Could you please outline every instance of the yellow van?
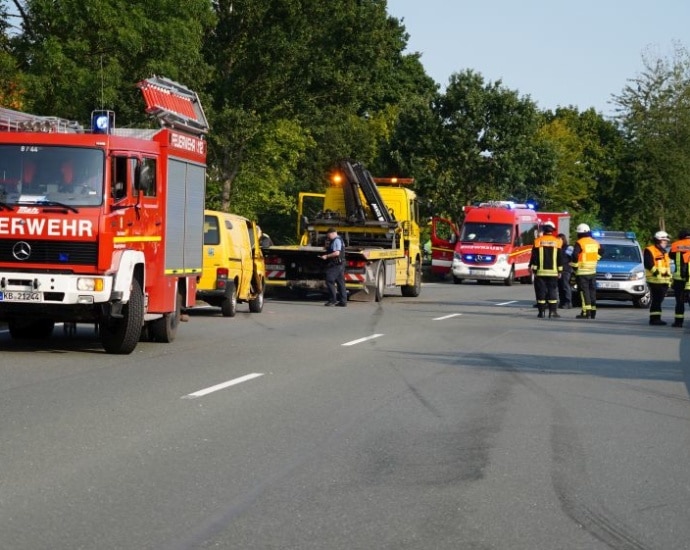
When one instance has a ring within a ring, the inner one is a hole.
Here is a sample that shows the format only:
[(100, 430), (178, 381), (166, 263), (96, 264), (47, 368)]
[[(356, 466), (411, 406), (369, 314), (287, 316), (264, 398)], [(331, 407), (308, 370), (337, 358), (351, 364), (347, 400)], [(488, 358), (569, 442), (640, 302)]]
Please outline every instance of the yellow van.
[(249, 312), (258, 313), (263, 309), (264, 293), (265, 264), (259, 242), (258, 226), (255, 222), (240, 216), (206, 209), (204, 222), (203, 265), (202, 275), (197, 285), (197, 299), (205, 302), (214, 307), (220, 307), (223, 316), (232, 318), (236, 315), (238, 303), (249, 303)]

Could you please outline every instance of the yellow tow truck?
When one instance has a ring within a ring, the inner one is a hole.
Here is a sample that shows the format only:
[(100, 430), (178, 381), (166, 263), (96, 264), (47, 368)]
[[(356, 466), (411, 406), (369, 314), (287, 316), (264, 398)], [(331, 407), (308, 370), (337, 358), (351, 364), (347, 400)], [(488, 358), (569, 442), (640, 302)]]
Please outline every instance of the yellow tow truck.
[[(326, 292), (325, 278), (326, 266), (318, 257), (325, 249), (326, 232), (329, 227), (335, 227), (345, 243), (345, 278), (350, 300), (380, 301), (386, 293), (400, 290), (403, 296), (414, 297), (420, 295), (422, 278), (422, 254), (420, 246), (420, 231), (418, 201), (415, 193), (408, 186), (415, 181), (410, 178), (375, 178), (358, 162), (340, 161), (332, 173), (329, 184), (324, 194), (300, 193), (299, 208), (299, 231), (301, 235), (300, 245), (272, 246), (265, 249), (267, 286)], [(323, 205), (320, 211), (311, 218), (303, 214), (305, 197), (322, 198)]]

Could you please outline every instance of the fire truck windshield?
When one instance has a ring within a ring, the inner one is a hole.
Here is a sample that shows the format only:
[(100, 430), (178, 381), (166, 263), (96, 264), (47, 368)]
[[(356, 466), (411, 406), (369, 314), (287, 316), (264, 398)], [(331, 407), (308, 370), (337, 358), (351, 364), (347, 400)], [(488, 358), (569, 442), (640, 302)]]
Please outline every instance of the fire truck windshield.
[(460, 240), (464, 242), (496, 243), (501, 244), (507, 244), (511, 243), (511, 224), (485, 223), (470, 222), (464, 224), (462, 230)]
[(56, 202), (71, 206), (96, 206), (101, 204), (103, 199), (104, 169), (104, 151), (97, 149), (23, 144), (25, 145), (0, 145), (0, 202), (8, 205), (47, 202)]

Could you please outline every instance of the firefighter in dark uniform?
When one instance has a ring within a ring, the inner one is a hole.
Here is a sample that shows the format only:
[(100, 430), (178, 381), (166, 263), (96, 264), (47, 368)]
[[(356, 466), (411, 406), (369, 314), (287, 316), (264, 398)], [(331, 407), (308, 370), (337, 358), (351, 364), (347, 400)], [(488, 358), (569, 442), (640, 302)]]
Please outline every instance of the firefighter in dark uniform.
[(326, 283), (329, 293), (329, 301), (324, 304), (326, 306), (334, 306), (347, 307), (347, 294), (345, 282), (345, 248), (343, 240), (338, 234), (335, 228), (330, 227), (327, 231), (326, 253), (319, 257), (327, 262), (326, 279)]
[(669, 254), (670, 260), (674, 263), (675, 267), (672, 278), (672, 284), (675, 300), (675, 310), (673, 327), (683, 328), (685, 306), (685, 302), (690, 294), (690, 275), (689, 271), (690, 253), (690, 230), (684, 229), (679, 232), (679, 238), (671, 244)]
[(666, 325), (667, 323), (661, 319), (662, 309), (662, 304), (671, 282), (671, 278), (670, 259), (666, 249), (669, 242), (669, 236), (667, 232), (663, 231), (657, 231), (654, 236), (654, 243), (646, 248), (643, 255), (646, 279), (647, 284), (650, 290), (651, 299), (649, 325)]
[(549, 318), (558, 318), (558, 281), (563, 269), (563, 262), (562, 243), (561, 239), (554, 235), (555, 225), (552, 221), (546, 221), (543, 225), (543, 235), (535, 240), (532, 250), (530, 264), (535, 275), (534, 284), (539, 318), (544, 318), (547, 308), (549, 313)]
[(602, 247), (591, 235), (591, 229), (587, 224), (583, 223), (577, 226), (576, 230), (577, 236), (577, 240), (573, 248), (571, 265), (575, 270), (577, 285), (579, 290), (582, 307), (582, 312), (575, 317), (579, 319), (594, 319), (596, 316), (596, 271), (597, 265), (602, 253)]

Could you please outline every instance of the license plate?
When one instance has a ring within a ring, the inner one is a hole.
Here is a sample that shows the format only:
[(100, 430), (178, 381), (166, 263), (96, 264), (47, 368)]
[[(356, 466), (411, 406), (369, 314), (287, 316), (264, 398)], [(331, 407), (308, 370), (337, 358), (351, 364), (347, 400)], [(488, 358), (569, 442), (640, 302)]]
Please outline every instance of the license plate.
[(42, 302), (43, 297), (41, 292), (23, 291), (5, 291), (0, 293), (0, 301), (11, 302)]
[(470, 269), (469, 272), (470, 275), (484, 275), (486, 272), (483, 270), (474, 269)]
[(597, 284), (597, 288), (604, 289), (615, 289), (619, 288), (619, 283), (615, 282), (601, 281), (600, 283), (598, 280)]

